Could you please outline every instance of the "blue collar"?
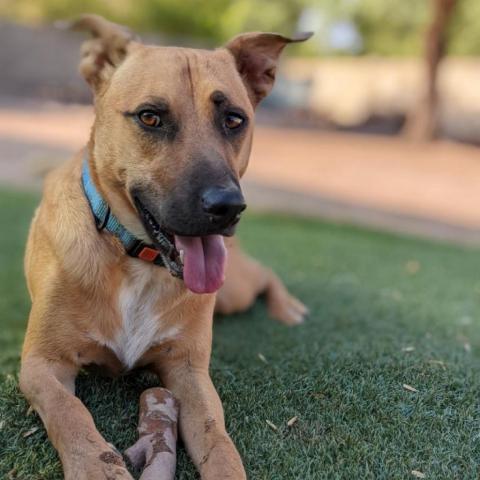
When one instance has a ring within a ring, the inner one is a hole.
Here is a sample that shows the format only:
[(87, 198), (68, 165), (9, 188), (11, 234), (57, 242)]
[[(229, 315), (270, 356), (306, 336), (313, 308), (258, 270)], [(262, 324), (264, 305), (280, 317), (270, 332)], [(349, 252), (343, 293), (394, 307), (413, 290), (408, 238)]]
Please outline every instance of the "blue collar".
[(165, 266), (163, 254), (153, 246), (147, 244), (136, 237), (123, 226), (111, 211), (109, 206), (98, 191), (91, 177), (88, 158), (85, 158), (83, 163), (82, 172), (82, 180), (83, 188), (95, 220), (95, 223), (98, 231), (106, 230), (117, 238), (123, 246), (127, 254), (129, 255), (160, 266)]

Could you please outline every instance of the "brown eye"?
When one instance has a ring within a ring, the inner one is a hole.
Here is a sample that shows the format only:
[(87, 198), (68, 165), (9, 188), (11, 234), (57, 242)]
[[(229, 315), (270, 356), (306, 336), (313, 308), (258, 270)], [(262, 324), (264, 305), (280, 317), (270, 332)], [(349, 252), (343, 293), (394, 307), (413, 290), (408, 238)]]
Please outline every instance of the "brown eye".
[(244, 118), (241, 116), (237, 114), (234, 113), (230, 113), (226, 115), (224, 123), (226, 128), (231, 129), (231, 130), (236, 129), (242, 126), (244, 122)]
[(157, 128), (161, 126), (162, 122), (160, 116), (156, 113), (152, 111), (146, 110), (139, 113), (138, 117), (142, 124), (143, 124), (148, 127), (153, 128)]

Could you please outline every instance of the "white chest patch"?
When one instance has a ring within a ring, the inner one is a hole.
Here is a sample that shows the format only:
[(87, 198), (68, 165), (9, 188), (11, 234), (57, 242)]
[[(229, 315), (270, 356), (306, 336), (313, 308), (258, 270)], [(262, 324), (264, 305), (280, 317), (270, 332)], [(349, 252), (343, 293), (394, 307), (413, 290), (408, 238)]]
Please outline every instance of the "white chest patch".
[(145, 352), (151, 347), (163, 341), (176, 336), (180, 332), (177, 327), (167, 327), (162, 325), (161, 310), (157, 309), (162, 297), (168, 294), (168, 287), (159, 282), (155, 274), (156, 267), (151, 267), (135, 260), (136, 265), (132, 267), (130, 275), (126, 277), (120, 289), (118, 301), (118, 306), (122, 322), (121, 328), (113, 341), (108, 342), (108, 346), (113, 350), (119, 359), (128, 369), (132, 368)]

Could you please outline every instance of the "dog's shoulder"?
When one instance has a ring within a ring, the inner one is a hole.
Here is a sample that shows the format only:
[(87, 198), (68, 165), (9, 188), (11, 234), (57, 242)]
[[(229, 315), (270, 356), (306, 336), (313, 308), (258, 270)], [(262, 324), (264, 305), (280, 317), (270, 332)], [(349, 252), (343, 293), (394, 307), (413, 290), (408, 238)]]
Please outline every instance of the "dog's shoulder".
[(31, 225), (27, 247), (26, 266), (27, 280), (36, 275), (44, 275), (45, 267), (50, 271), (61, 270), (65, 275), (67, 271), (70, 278), (84, 286), (91, 284), (101, 282), (101, 278), (108, 270), (107, 266), (115, 262), (121, 252), (116, 240), (105, 235), (101, 238), (97, 229), (81, 183), (81, 174), (83, 153), (79, 152), (75, 157), (50, 172), (46, 178), (41, 202)]

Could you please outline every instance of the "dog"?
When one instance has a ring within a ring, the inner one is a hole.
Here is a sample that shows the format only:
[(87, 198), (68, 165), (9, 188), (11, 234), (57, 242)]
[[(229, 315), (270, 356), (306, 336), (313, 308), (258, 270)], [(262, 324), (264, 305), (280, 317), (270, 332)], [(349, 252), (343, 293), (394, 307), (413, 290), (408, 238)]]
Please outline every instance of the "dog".
[(32, 305), (22, 353), (20, 388), (40, 417), (61, 460), (66, 480), (132, 479), (120, 455), (98, 432), (89, 411), (75, 395), (75, 378), (80, 369), (93, 363), (116, 375), (138, 367), (149, 367), (180, 402), (179, 430), (189, 454), (204, 480), (246, 479), (240, 456), (225, 429), (223, 408), (209, 375), (213, 312), (228, 314), (248, 309), (260, 293), (265, 292), (270, 314), (285, 324), (300, 323), (308, 309), (289, 293), (275, 274), (242, 252), (231, 237), (246, 205), (239, 182), (247, 167), (251, 146), (255, 106), (272, 90), (278, 57), (287, 44), (308, 39), (309, 33), (292, 39), (273, 33), (245, 33), (234, 38), (224, 47), (213, 51), (143, 45), (128, 30), (95, 15), (84, 15), (70, 26), (87, 31), (94, 37), (83, 44), (80, 71), (93, 90), (96, 116), (87, 148), (46, 177), (42, 201), (34, 216), (28, 238), (25, 260), (26, 278)]

